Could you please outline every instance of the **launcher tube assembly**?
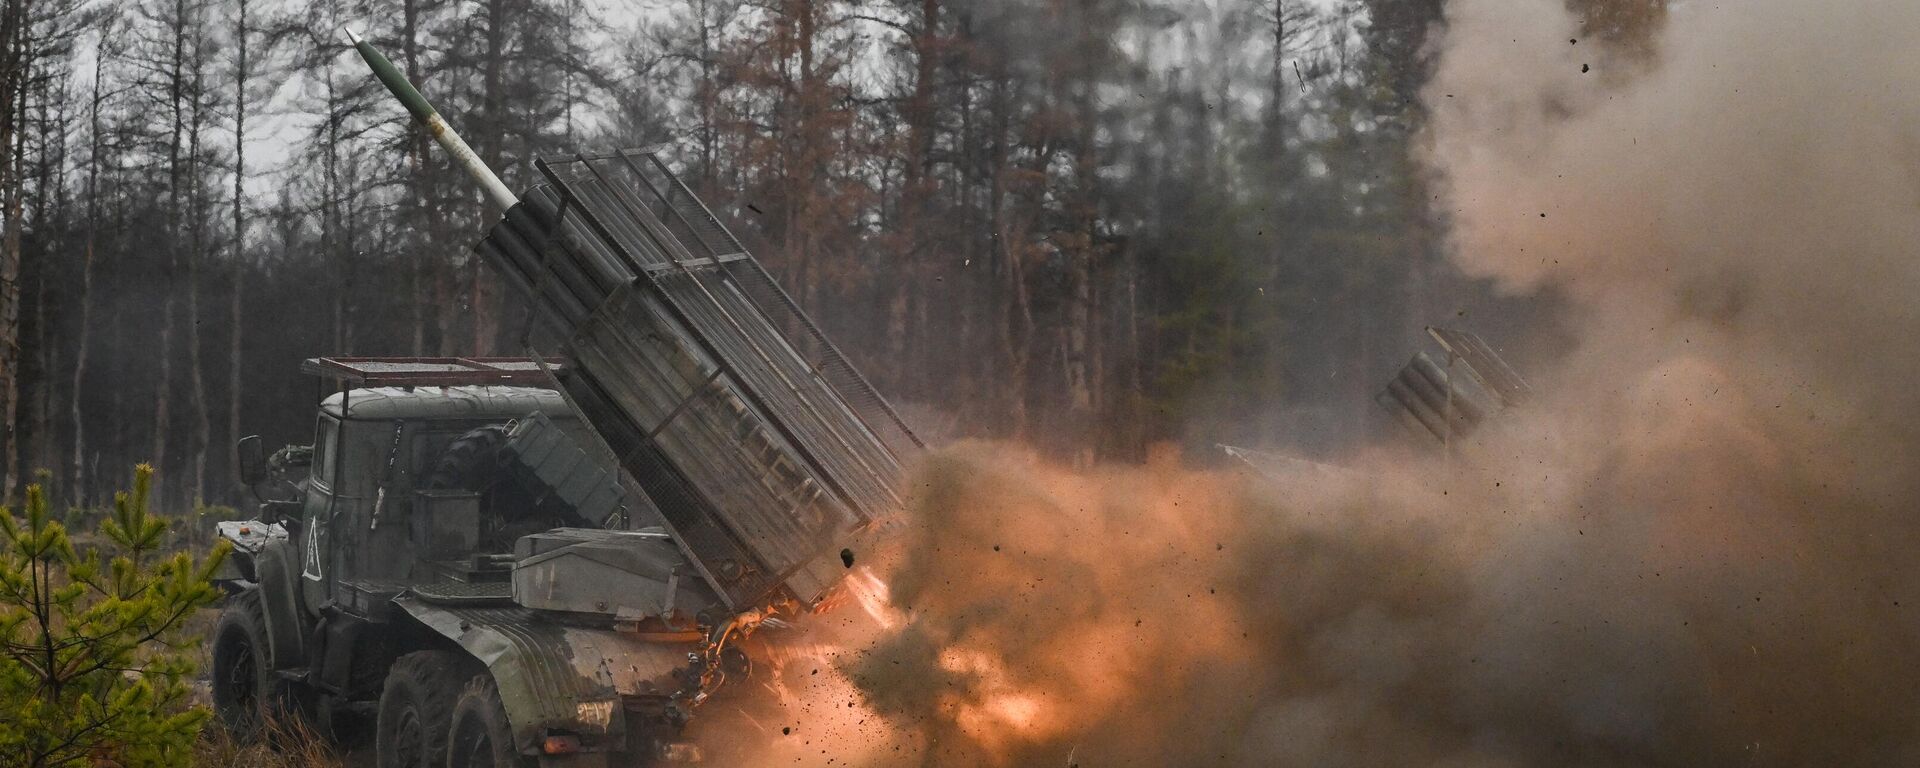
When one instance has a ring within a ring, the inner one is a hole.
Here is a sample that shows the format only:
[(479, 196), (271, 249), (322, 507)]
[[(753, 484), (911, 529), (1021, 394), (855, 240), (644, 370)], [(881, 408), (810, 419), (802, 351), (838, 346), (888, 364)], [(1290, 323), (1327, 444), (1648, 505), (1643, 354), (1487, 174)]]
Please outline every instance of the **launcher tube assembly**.
[(518, 198), (480, 158), (435, 109), (388, 59), (350, 29), (344, 29), (348, 38), (376, 76), (407, 109), (416, 121), (427, 129), (429, 133), (482, 188), (495, 207), (504, 212), (518, 203)]

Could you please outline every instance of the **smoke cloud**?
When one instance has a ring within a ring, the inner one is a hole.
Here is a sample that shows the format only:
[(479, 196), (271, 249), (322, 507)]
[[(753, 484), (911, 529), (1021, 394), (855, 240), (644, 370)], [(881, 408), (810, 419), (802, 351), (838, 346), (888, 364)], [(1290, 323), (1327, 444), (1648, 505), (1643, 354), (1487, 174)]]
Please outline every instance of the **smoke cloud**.
[(787, 715), (819, 740), (767, 764), (1377, 766), (1887, 765), (1920, 763), (1920, 679), (1908, 657), (1916, 642), (1920, 419), (1920, 356), (1907, 341), (1920, 332), (1920, 58), (1920, 6), (1907, 2), (1680, 4), (1637, 55), (1587, 38), (1558, 0), (1453, 0), (1439, 43), (1427, 151), (1460, 268), (1517, 292), (1552, 289), (1570, 298), (1577, 344), (1552, 371), (1532, 371), (1538, 400), (1495, 421), (1450, 459), (1382, 447), (1342, 462), (1352, 471), (1271, 478), (1187, 468), (1168, 456), (1141, 465), (1069, 472), (1007, 445), (966, 444), (938, 453), (915, 479), (914, 524), (875, 569), (891, 591), (867, 630), (838, 642), (829, 668), (852, 683), (811, 705), (858, 712), (817, 723), (796, 705)]

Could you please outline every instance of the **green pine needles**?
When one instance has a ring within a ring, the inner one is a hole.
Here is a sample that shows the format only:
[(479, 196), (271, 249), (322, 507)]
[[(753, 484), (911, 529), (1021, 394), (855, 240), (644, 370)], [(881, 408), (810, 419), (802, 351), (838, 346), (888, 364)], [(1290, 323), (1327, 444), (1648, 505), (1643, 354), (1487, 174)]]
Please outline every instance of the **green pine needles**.
[(51, 512), (42, 487), (28, 486), (24, 514), (0, 507), (0, 765), (39, 768), (85, 765), (185, 766), (208, 711), (188, 700), (197, 642), (181, 631), (186, 619), (218, 597), (209, 577), (228, 552), (225, 541), (197, 561), (189, 552), (162, 553), (170, 522), (149, 510), (152, 467), (137, 466), (133, 491), (117, 493), (111, 514), (79, 546)]

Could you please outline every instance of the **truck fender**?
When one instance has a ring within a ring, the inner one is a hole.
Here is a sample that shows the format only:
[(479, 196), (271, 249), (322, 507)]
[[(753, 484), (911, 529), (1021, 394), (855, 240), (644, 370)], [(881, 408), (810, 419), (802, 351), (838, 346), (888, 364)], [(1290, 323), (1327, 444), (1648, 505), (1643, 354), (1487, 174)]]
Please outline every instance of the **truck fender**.
[(274, 667), (281, 669), (297, 668), (307, 665), (306, 635), (300, 603), (298, 559), (293, 553), (288, 539), (269, 540), (254, 556), (254, 565)]
[(522, 607), (449, 605), (431, 602), (414, 595), (403, 595), (392, 602), (428, 629), (447, 638), (471, 655), (494, 678), (519, 752), (533, 753), (550, 730), (576, 734), (589, 751), (621, 749), (628, 726), (625, 701), (635, 697), (664, 702), (684, 688), (679, 677), (689, 663), (688, 654), (700, 651), (700, 643), (652, 641), (612, 630), (562, 625)]

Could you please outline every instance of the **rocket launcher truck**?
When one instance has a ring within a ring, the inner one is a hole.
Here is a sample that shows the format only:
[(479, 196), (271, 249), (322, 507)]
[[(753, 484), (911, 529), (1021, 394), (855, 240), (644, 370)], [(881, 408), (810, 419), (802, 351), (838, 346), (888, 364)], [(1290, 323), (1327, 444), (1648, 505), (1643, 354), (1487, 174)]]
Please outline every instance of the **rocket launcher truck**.
[(302, 367), (337, 389), (321, 400), (313, 441), (267, 454), (256, 436), (238, 446), (243, 475), (262, 497), (262, 519), (220, 524), (235, 547), (219, 583), (230, 592), (213, 637), (213, 692), (218, 716), (242, 738), (260, 735), (274, 717), (300, 716), (341, 739), (372, 736), (380, 766), (639, 765), (691, 756), (679, 732), (713, 691), (752, 670), (740, 640), (826, 602), (856, 553), (899, 514), (903, 465), (922, 447), (911, 429), (728, 231), (650, 149), (538, 159), (539, 183), (515, 196), (378, 50), (348, 33), (373, 72), (482, 190), (500, 217), (476, 248), (561, 342), (557, 350), (521, 358), (314, 358)]

